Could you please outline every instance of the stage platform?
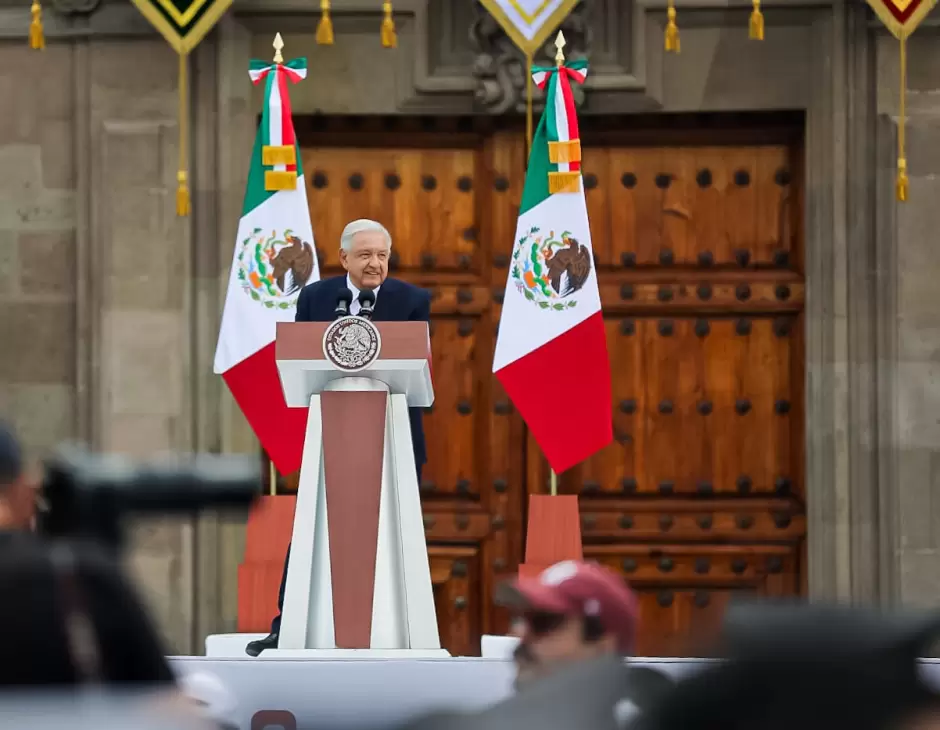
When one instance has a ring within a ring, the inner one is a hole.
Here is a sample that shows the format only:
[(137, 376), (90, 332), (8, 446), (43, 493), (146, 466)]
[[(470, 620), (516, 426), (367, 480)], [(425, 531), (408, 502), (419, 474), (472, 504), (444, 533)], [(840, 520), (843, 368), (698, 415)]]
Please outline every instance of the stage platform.
[[(397, 727), (409, 718), (439, 709), (460, 708), (467, 710), (482, 709), (508, 696), (512, 690), (513, 666), (507, 659), (455, 658), (419, 660), (335, 660), (253, 659), (246, 656), (242, 658), (175, 657), (170, 660), (179, 673), (208, 672), (221, 680), (238, 701), (237, 716), (233, 718), (241, 730), (320, 728), (332, 730), (382, 729)], [(671, 659), (652, 659), (638, 658), (632, 664), (652, 667), (676, 677), (695, 671), (706, 665), (710, 660), (681, 658)], [(924, 660), (924, 671), (940, 688), (940, 660)]]
[[(207, 636), (205, 644), (205, 656), (212, 658), (238, 659), (247, 658), (245, 651), (247, 644), (255, 640), (263, 638), (267, 634), (232, 633)], [(483, 658), (511, 659), (518, 640), (512, 637), (491, 635), (484, 635), (481, 640), (481, 652)], [(260, 658), (266, 658), (263, 653)]]

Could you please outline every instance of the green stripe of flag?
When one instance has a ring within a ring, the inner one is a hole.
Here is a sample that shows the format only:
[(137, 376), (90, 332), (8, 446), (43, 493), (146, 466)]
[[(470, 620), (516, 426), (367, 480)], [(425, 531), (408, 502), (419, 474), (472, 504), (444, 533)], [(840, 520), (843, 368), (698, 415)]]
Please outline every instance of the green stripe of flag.
[(558, 165), (549, 162), (548, 141), (558, 139), (554, 105), (559, 75), (551, 69), (547, 91), (544, 111), (534, 134), (526, 174), (519, 212), (520, 216), (549, 197), (549, 173), (558, 169)]

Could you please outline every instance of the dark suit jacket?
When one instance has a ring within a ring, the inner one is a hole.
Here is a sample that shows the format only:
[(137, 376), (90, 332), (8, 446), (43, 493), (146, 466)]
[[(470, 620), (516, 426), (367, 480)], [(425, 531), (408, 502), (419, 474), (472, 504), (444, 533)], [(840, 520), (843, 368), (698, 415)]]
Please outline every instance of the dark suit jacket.
[[(427, 291), (400, 280), (387, 278), (383, 283), (377, 295), (372, 319), (377, 322), (386, 321), (430, 321), (430, 295)], [(346, 275), (321, 280), (307, 286), (302, 290), (297, 303), (296, 321), (333, 321), (339, 292), (346, 287)], [(409, 411), (415, 459), (418, 467), (427, 462), (421, 409), (412, 407)]]

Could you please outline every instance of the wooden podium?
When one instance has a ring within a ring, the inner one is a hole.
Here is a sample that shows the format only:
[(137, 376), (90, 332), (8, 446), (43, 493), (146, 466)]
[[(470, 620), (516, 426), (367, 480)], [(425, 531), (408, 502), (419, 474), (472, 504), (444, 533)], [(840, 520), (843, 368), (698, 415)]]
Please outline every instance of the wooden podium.
[(412, 444), (408, 407), (428, 407), (434, 402), (430, 368), (430, 341), (426, 322), (373, 322), (349, 315), (333, 322), (277, 324), (276, 359), (288, 406), (309, 408), (278, 649), (265, 651), (261, 658), (424, 658), (449, 656), (440, 643)]

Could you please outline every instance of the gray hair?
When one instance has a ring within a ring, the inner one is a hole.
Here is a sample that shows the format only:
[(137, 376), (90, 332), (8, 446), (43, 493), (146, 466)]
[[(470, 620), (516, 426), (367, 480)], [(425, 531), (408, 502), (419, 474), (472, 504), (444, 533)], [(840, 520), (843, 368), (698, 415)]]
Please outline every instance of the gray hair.
[(348, 252), (352, 249), (354, 235), (364, 232), (379, 232), (383, 233), (390, 249), (392, 245), (392, 240), (389, 232), (382, 224), (370, 219), (358, 219), (347, 224), (342, 232), (340, 241), (342, 250)]

